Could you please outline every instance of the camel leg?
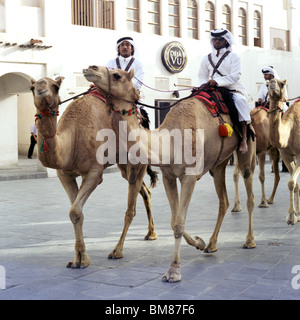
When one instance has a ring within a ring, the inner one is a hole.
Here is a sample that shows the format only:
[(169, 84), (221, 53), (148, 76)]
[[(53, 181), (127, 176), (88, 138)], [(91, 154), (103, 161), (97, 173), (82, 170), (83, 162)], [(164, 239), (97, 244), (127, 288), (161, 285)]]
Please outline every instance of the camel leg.
[(240, 202), (239, 189), (239, 175), (240, 175), (238, 166), (236, 152), (235, 155), (235, 161), (236, 161), (235, 165), (235, 169), (233, 174), (233, 178), (235, 189), (234, 206), (231, 211), (232, 212), (241, 212), (242, 210)]
[[(263, 151), (258, 154), (259, 172), (259, 178), (261, 186), (261, 200), (258, 206), (258, 207), (263, 208), (267, 208), (269, 207), (265, 192), (265, 161), (266, 153), (267, 152)], [(273, 170), (275, 170), (274, 168), (273, 166)], [(278, 169), (277, 172), (278, 174)]]
[(129, 228), (136, 214), (136, 206), (137, 196), (141, 189), (143, 181), (144, 176), (146, 171), (146, 167), (144, 167), (138, 172), (136, 167), (131, 167), (131, 166), (127, 169), (128, 175), (127, 179), (129, 184), (128, 191), (128, 203), (124, 221), (124, 225), (122, 233), (118, 243), (112, 251), (108, 256), (109, 259), (119, 259), (123, 257), (123, 248), (125, 239)]
[(296, 165), (295, 163), (292, 156), (288, 156), (282, 153), (281, 154), (282, 158), (288, 169), (291, 177), (288, 183), (288, 187), (290, 195), (289, 198), (289, 205), (288, 214), (286, 218), (286, 221), (288, 225), (293, 225), (297, 223), (298, 219), (297, 213), (295, 207), (295, 193), (296, 195), (297, 210), (299, 210), (299, 204), (298, 193), (299, 188), (297, 182), (298, 177), (300, 173), (300, 158), (298, 155)]
[(278, 185), (280, 180), (279, 169), (279, 158), (280, 160), (279, 152), (277, 148), (272, 148), (269, 150), (269, 154), (270, 156), (272, 161), (272, 165), (274, 173), (274, 181), (273, 190), (271, 195), (269, 199), (267, 200), (268, 204), (272, 204), (274, 203), (274, 199)]
[(102, 176), (103, 170), (101, 171), (98, 166), (97, 168), (90, 170), (90, 172), (82, 178), (82, 183), (75, 200), (71, 206), (69, 213), (70, 219), (73, 224), (75, 235), (75, 257), (73, 261), (68, 263), (67, 267), (75, 269), (76, 268), (85, 268), (89, 266), (90, 262), (90, 258), (86, 252), (82, 229), (84, 218), (82, 211), (84, 205), (90, 195), (95, 189), (102, 181)]
[(148, 232), (146, 236), (145, 235), (145, 240), (153, 240), (157, 239), (157, 235), (155, 229), (154, 223), (153, 220), (151, 202), (151, 192), (147, 187), (145, 183), (143, 182), (139, 193), (140, 193), (143, 199), (147, 214), (148, 220)]
[(229, 201), (227, 195), (225, 180), (225, 173), (227, 161), (225, 161), (219, 165), (213, 169), (212, 168), (212, 173), (214, 181), (215, 188), (219, 199), (219, 209), (218, 216), (215, 228), (207, 246), (204, 251), (206, 253), (210, 253), (218, 251), (217, 245), (217, 241), (219, 232), (224, 218), (227, 210), (229, 206)]
[[(155, 240), (157, 239), (157, 235), (155, 229), (152, 212), (151, 197), (152, 192), (149, 189), (143, 181), (141, 188), (139, 192), (143, 199), (144, 204), (146, 209), (148, 221), (148, 232), (144, 239), (147, 240)], [(128, 181), (127, 172), (127, 165), (122, 165), (118, 164), (118, 166), (121, 172), (122, 177)]]
[(176, 182), (176, 178), (170, 179), (164, 176), (163, 179), (168, 199), (169, 200), (172, 213), (171, 225), (174, 232), (175, 246), (174, 255), (168, 271), (162, 278), (162, 282), (177, 282), (181, 280), (180, 265), (180, 249), (182, 237), (184, 233), (187, 210), (190, 202), (195, 185), (196, 181), (197, 181), (196, 176), (186, 175), (181, 180), (181, 192), (179, 206), (178, 205), (178, 194)]
[(254, 240), (253, 227), (253, 212), (255, 204), (253, 190), (253, 179), (256, 162), (255, 147), (255, 143), (248, 142), (248, 155), (241, 154), (238, 152), (240, 170), (244, 179), (244, 182), (247, 194), (247, 207), (249, 219), (248, 228), (248, 232), (245, 243), (243, 244), (243, 248), (248, 249), (257, 247)]
[(73, 204), (78, 194), (78, 187), (76, 179), (76, 176), (71, 176), (67, 174), (66, 174), (61, 170), (57, 170), (57, 175), (68, 196), (70, 201), (71, 205)]

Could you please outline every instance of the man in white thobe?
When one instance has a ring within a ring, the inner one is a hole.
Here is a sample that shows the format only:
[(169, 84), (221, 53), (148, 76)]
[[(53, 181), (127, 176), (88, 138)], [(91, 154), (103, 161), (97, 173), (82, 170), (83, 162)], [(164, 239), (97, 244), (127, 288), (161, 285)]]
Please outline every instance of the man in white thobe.
[(120, 69), (124, 70), (128, 72), (133, 68), (135, 76), (132, 80), (133, 86), (138, 90), (140, 90), (142, 83), (144, 79), (144, 72), (142, 63), (134, 56), (136, 49), (135, 43), (131, 37), (125, 37), (118, 40), (116, 46), (116, 50), (118, 55), (116, 58), (109, 61), (106, 66), (112, 69)]
[(234, 43), (234, 39), (232, 33), (226, 29), (219, 29), (211, 31), (210, 37), (212, 48), (212, 52), (210, 56), (205, 56), (202, 60), (198, 74), (200, 85), (207, 83), (213, 87), (224, 87), (232, 91), (233, 95), (233, 99), (239, 115), (239, 120), (242, 124), (242, 140), (239, 149), (243, 153), (248, 153), (247, 140), (247, 126), (251, 121), (250, 114), (251, 108), (248, 102), (246, 89), (244, 87), (239, 81), (241, 76), (241, 64), (239, 56), (232, 52), (232, 46)]

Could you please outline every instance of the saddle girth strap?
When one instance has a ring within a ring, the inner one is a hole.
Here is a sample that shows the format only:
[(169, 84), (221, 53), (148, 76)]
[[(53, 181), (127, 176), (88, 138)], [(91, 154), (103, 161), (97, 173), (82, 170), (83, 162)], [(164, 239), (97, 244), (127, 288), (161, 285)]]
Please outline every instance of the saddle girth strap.
[(211, 76), (212, 79), (214, 75), (216, 73), (217, 73), (221, 76), (223, 77), (223, 76), (219, 70), (217, 69), (219, 68), (221, 64), (224, 60), (230, 53), (230, 51), (226, 51), (222, 56), (218, 62), (217, 65), (214, 64), (212, 60), (212, 54), (209, 54), (208, 57), (209, 61), (213, 68), (214, 68), (213, 73)]
[[(135, 59), (136, 58), (132, 57), (125, 69), (124, 71), (128, 72), (133, 63)], [(119, 58), (116, 58), (116, 62), (118, 69), (122, 69), (120, 63)]]

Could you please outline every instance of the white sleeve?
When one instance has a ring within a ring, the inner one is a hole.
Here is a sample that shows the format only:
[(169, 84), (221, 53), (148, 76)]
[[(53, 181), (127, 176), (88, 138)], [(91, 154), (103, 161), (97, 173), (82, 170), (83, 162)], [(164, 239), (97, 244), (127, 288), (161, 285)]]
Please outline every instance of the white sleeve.
[[(137, 89), (139, 90), (141, 88), (142, 84), (141, 82), (145, 81), (144, 80), (144, 75), (145, 75), (142, 63), (136, 60), (135, 59), (134, 72), (134, 78), (132, 80), (133, 86)], [(136, 78), (138, 79), (135, 79)]]
[(262, 84), (259, 91), (257, 96), (257, 100), (260, 99), (263, 101), (261, 102), (265, 102), (266, 95), (265, 94), (265, 88), (266, 84), (264, 84), (266, 83)]
[(106, 67), (113, 69), (117, 69), (117, 67), (115, 59), (108, 61), (108, 64), (107, 62)]

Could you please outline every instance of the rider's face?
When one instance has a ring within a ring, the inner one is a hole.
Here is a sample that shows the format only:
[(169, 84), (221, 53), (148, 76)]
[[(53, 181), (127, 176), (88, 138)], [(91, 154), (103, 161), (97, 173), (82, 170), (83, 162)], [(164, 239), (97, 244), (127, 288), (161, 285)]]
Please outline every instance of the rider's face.
[(214, 47), (217, 50), (221, 49), (225, 47), (226, 47), (227, 43), (227, 41), (222, 37), (216, 37), (212, 39)]
[(132, 55), (133, 51), (133, 47), (130, 42), (126, 41), (124, 41), (120, 44), (119, 49), (120, 55), (125, 58), (130, 57)]

